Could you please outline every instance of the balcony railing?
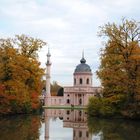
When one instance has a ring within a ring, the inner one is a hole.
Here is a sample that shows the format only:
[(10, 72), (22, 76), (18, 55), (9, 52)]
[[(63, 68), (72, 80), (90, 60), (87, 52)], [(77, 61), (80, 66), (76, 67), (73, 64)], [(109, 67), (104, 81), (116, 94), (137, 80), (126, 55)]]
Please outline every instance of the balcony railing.
[(101, 90), (101, 88), (99, 87), (64, 87), (64, 92), (75, 92), (73, 93), (80, 92), (100, 92)]

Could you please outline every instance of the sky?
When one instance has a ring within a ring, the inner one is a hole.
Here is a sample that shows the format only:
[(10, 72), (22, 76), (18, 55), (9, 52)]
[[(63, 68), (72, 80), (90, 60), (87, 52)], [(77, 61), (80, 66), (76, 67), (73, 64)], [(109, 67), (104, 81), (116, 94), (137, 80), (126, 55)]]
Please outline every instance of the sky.
[(100, 52), (101, 48), (104, 48), (103, 42), (104, 40), (103, 38), (99, 38), (97, 34), (100, 31), (99, 26), (102, 26), (107, 23), (110, 22), (120, 23), (122, 18), (133, 19), (140, 22), (140, 0), (0, 0), (0, 38), (13, 37), (18, 34), (19, 35), (24, 34), (32, 37), (41, 39), (48, 44), (42, 48), (39, 53), (39, 60), (41, 63), (41, 67), (45, 69), (46, 57), (48, 47), (50, 48), (52, 65), (51, 70), (51, 81), (57, 81), (60, 85), (65, 86), (69, 86), (73, 84), (73, 73), (75, 68), (80, 62), (82, 56), (82, 52), (84, 49), (85, 58), (90, 66), (92, 70), (93, 74), (93, 86), (100, 86), (100, 81), (97, 77), (96, 72), (100, 65)]

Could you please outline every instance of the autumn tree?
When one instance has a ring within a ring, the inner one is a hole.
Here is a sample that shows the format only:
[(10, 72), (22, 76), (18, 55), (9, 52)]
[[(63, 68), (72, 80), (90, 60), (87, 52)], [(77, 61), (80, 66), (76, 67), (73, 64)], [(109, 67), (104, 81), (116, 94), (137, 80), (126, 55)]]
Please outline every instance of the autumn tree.
[(37, 52), (40, 48), (46, 44), (46, 43), (38, 39), (34, 39), (34, 38), (23, 35), (19, 36), (19, 35), (11, 39), (12, 38), (4, 39), (0, 39), (0, 88), (1, 86), (0, 92), (0, 96), (2, 105), (0, 107), (0, 113), (23, 113), (31, 111), (38, 108), (39, 107), (39, 103), (38, 96), (41, 92), (42, 86), (41, 88), (41, 83), (42, 75), (44, 74), (44, 70), (40, 68), (40, 64), (37, 57)]
[(51, 85), (51, 92), (58, 92), (58, 90), (62, 87), (56, 82), (58, 81), (53, 81)]
[(105, 42), (105, 47), (101, 52), (101, 64), (97, 74), (101, 80), (101, 81), (103, 88), (104, 97), (110, 97), (116, 95), (121, 94), (126, 96), (128, 102), (134, 102), (138, 100), (140, 100), (140, 23), (133, 20), (131, 20), (123, 19), (121, 23), (119, 25), (115, 23), (110, 23), (106, 24), (100, 28), (99, 36), (104, 37), (105, 37), (106, 43)]

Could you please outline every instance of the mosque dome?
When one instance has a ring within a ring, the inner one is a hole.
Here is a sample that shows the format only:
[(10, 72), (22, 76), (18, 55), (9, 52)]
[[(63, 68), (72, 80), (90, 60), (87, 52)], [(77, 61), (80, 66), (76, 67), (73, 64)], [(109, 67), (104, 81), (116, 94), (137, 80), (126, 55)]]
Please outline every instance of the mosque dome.
[(80, 64), (76, 66), (76, 68), (74, 72), (75, 73), (91, 73), (91, 69), (89, 65), (85, 63), (87, 62), (86, 61), (84, 57), (84, 55), (80, 61)]

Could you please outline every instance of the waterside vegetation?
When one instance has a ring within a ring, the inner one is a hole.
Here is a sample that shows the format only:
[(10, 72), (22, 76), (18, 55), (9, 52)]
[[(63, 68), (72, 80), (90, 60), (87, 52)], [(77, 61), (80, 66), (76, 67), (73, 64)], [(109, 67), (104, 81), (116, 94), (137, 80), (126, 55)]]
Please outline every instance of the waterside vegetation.
[(88, 114), (92, 116), (111, 117), (119, 117), (119, 116), (127, 118), (136, 119), (140, 119), (140, 23), (133, 20), (131, 20), (123, 19), (121, 23), (120, 24), (112, 23), (108, 23), (101, 27), (100, 28), (99, 36), (104, 37), (106, 41), (104, 44), (105, 44), (105, 48), (101, 50), (101, 58), (100, 56), (101, 63), (98, 71), (97, 72), (98, 77), (100, 78), (103, 89), (102, 94), (103, 94), (103, 98), (93, 98), (95, 97), (90, 98), (88, 106)]
[(38, 96), (40, 95), (42, 88), (42, 77), (44, 73), (44, 69), (40, 68), (40, 64), (38, 60), (38, 55), (37, 53), (46, 43), (39, 39), (32, 38), (25, 35), (17, 35), (13, 38), (7, 38), (5, 39), (1, 38), (0, 41), (0, 94), (0, 115), (11, 114), (25, 113), (29, 113), (37, 110), (40, 106), (40, 104)]

